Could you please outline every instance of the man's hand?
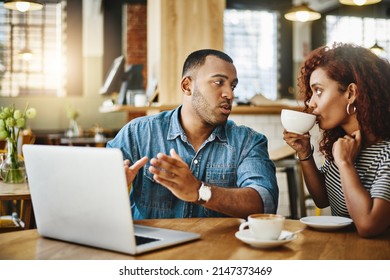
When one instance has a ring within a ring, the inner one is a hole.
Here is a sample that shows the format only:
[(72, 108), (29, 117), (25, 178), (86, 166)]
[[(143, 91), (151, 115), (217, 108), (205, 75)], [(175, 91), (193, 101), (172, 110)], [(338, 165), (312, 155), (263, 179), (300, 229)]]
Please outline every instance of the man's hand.
[(146, 156), (137, 161), (133, 164), (131, 165), (130, 161), (128, 159), (124, 161), (124, 166), (126, 177), (128, 187), (131, 183), (132, 183), (136, 176), (140, 168), (141, 168), (147, 163), (148, 159)]
[(156, 158), (151, 159), (151, 165), (148, 170), (155, 176), (153, 178), (159, 183), (167, 188), (177, 197), (182, 200), (186, 201), (193, 202), (197, 201), (198, 197), (198, 189), (201, 183), (192, 173), (188, 166), (172, 148), (170, 151), (170, 156), (162, 153), (159, 153)]

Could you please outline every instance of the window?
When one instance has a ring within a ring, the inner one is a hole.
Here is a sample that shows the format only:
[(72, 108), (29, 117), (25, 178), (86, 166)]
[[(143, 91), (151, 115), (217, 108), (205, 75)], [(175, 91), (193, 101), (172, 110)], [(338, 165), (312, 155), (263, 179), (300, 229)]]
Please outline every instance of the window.
[[(329, 16), (326, 17), (327, 45), (331, 45), (335, 42), (353, 43), (364, 47), (369, 48), (377, 42), (380, 46), (384, 48), (385, 52), (380, 55), (390, 60), (390, 20), (386, 19), (362, 17), (338, 16)], [(349, 27), (353, 26), (353, 28)]]
[(238, 73), (239, 83), (235, 91), (236, 98), (241, 101), (250, 98), (256, 94), (260, 93), (267, 98), (274, 100), (278, 98), (278, 67), (279, 63), (278, 58), (278, 14), (274, 12), (250, 10), (244, 10), (226, 9), (224, 16), (224, 44), (225, 52), (229, 54), (233, 59)]
[[(9, 10), (3, 7), (3, 3), (0, 3), (0, 96), (6, 97), (23, 96), (62, 96), (65, 94), (64, 85), (64, 71), (65, 63), (63, 59), (63, 26), (62, 21), (64, 11), (60, 3), (46, 3), (42, 10), (23, 13), (16, 11)], [(22, 58), (21, 53), (22, 50), (31, 50), (31, 59)]]

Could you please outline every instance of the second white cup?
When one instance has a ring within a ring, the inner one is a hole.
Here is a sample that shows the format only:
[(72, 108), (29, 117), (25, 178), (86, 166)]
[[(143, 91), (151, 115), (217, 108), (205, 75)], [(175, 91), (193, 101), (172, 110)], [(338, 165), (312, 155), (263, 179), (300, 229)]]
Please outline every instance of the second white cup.
[(136, 94), (134, 97), (134, 106), (139, 107), (141, 107), (146, 106), (147, 98), (148, 97), (144, 94)]
[(280, 235), (284, 225), (285, 217), (281, 215), (275, 214), (253, 214), (248, 216), (248, 220), (240, 225), (239, 230), (242, 231), (248, 227), (251, 234), (255, 239), (260, 240), (277, 240)]

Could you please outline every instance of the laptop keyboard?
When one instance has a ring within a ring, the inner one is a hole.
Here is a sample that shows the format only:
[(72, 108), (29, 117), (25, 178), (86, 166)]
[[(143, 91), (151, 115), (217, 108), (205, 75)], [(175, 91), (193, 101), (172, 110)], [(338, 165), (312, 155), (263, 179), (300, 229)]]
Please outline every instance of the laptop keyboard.
[(140, 245), (156, 241), (160, 240), (161, 239), (147, 237), (143, 236), (135, 235), (136, 240), (136, 244), (139, 245)]

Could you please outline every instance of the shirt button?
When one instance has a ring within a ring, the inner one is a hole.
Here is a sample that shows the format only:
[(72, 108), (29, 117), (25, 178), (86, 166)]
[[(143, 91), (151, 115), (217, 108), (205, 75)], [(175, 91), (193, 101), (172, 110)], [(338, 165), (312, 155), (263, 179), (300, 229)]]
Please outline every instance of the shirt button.
[(194, 164), (198, 164), (199, 161), (196, 159), (194, 160)]

